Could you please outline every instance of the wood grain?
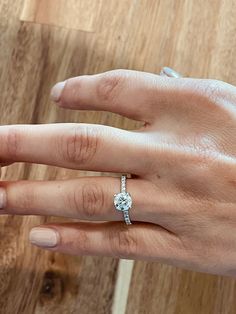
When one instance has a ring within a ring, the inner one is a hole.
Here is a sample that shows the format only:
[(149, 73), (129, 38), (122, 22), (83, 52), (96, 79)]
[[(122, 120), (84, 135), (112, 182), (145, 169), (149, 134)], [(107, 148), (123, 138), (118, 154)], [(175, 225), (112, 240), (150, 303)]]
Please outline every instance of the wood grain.
[[(42, 6), (33, 12), (33, 19), (37, 24), (20, 21), (22, 11), (30, 2), (21, 0), (0, 0), (0, 75), (1, 91), (0, 95), (1, 117), (1, 124), (26, 123), (80, 122), (100, 123), (130, 129), (137, 127), (138, 123), (111, 113), (97, 112), (75, 112), (57, 108), (49, 99), (50, 88), (56, 82), (75, 75), (95, 73), (115, 68), (128, 68), (159, 73), (162, 66), (168, 65), (187, 76), (217, 78), (236, 84), (236, 57), (235, 25), (236, 3), (232, 0), (198, 0), (123, 0), (114, 2), (108, 1), (101, 2), (101, 12), (95, 24), (92, 17), (96, 15), (93, 6), (81, 6), (85, 1), (66, 1), (67, 5), (58, 7), (59, 12), (52, 6), (47, 6), (47, 15), (50, 19), (49, 25), (43, 25)], [(121, 272), (117, 260), (108, 258), (74, 257), (46, 252), (36, 248), (32, 248), (28, 242), (28, 233), (31, 227), (45, 221), (64, 221), (65, 219), (38, 217), (10, 217), (0, 217), (0, 314), (77, 313), (83, 314), (98, 313), (119, 313), (176, 314), (234, 314), (236, 310), (236, 287), (233, 279), (185, 271), (156, 263), (135, 262), (133, 270), (125, 267), (126, 278), (132, 275), (127, 304), (125, 308), (127, 294), (119, 293), (118, 289)], [(97, 173), (88, 173), (38, 165), (16, 164), (4, 169), (2, 179), (47, 179), (52, 180), (78, 177), (82, 175), (101, 175)], [(81, 29), (89, 32), (76, 31), (77, 23), (67, 24), (69, 20), (74, 21), (75, 11), (85, 18)], [(54, 20), (55, 11), (60, 15), (59, 22)], [(127, 285), (130, 281), (123, 279), (122, 284)], [(31, 12), (26, 19), (30, 21)]]
[(25, 21), (46, 24), (59, 26), (73, 29), (82, 30), (90, 32), (96, 30), (96, 24), (97, 18), (100, 13), (101, 4), (101, 0), (93, 1), (95, 0), (69, 0), (71, 1), (63, 0), (26, 0), (21, 15), (21, 19)]

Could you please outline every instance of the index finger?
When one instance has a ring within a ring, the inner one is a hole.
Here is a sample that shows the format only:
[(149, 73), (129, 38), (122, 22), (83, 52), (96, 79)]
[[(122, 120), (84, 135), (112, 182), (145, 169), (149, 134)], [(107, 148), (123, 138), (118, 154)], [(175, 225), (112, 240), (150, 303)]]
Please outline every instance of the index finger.
[(123, 70), (115, 70), (93, 75), (87, 75), (71, 78), (63, 82), (57, 83), (53, 88), (51, 94), (53, 99), (60, 106), (66, 108), (84, 110), (98, 110), (114, 112), (133, 119), (151, 123), (155, 118), (155, 113), (158, 106), (168, 108), (167, 103), (172, 104), (181, 103), (186, 92), (189, 93), (192, 83), (188, 84), (179, 81), (175, 82), (168, 77), (159, 76), (155, 74), (137, 71)]

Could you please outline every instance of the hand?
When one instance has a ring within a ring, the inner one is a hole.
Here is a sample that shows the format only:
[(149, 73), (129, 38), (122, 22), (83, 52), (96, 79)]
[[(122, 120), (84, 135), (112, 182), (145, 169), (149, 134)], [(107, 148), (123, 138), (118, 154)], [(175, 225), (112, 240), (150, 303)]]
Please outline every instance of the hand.
[(236, 88), (228, 84), (213, 80), (164, 77), (152, 74), (133, 71), (117, 70), (101, 74), (77, 77), (58, 84), (52, 89), (52, 96), (60, 107), (83, 110), (102, 110), (114, 112), (143, 122), (144, 126), (140, 130), (128, 131), (102, 125), (76, 124), (30, 125), (0, 126), (0, 159), (9, 162), (28, 162), (59, 166), (67, 168), (133, 174), (127, 182), (127, 189), (133, 199), (133, 206), (130, 212), (132, 225), (126, 227), (122, 214), (114, 209), (113, 195), (120, 191), (120, 179), (116, 177), (86, 177), (73, 180), (50, 182), (35, 181), (1, 182), (1, 195), (2, 214), (64, 216), (88, 221), (84, 222), (57, 224), (53, 223), (32, 229), (30, 239), (33, 244), (55, 251), (81, 255), (100, 255), (124, 258), (158, 261), (194, 270), (236, 276)]

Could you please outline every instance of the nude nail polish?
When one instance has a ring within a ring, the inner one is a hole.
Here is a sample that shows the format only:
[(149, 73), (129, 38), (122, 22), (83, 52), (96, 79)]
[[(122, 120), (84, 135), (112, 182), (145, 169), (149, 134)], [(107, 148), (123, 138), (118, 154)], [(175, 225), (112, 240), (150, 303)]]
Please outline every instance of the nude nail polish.
[(59, 241), (59, 235), (57, 231), (51, 228), (41, 227), (34, 227), (30, 232), (29, 239), (31, 243), (35, 245), (40, 247), (51, 248), (56, 247)]
[(177, 78), (182, 77), (180, 74), (171, 68), (168, 67), (164, 67), (162, 70), (162, 72), (165, 76)]
[(51, 99), (56, 102), (59, 102), (61, 97), (62, 92), (65, 86), (66, 81), (62, 82), (60, 82), (55, 85), (54, 86), (51, 91)]
[(6, 205), (6, 192), (4, 188), (0, 188), (0, 210), (4, 208)]

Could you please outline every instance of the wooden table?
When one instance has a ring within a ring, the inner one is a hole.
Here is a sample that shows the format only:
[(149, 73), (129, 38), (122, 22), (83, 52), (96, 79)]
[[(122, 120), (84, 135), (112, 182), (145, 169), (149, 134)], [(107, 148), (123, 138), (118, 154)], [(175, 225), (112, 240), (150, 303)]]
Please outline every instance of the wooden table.
[[(12, 0), (0, 0), (0, 86), (1, 124), (72, 122), (100, 123), (130, 129), (137, 127), (138, 123), (110, 113), (78, 112), (59, 109), (49, 101), (50, 87), (56, 82), (75, 75), (96, 73), (116, 68), (126, 68), (159, 73), (162, 66), (169, 65), (186, 76), (218, 78), (236, 85), (236, 2), (232, 0), (109, 0), (46, 0), (41, 0), (41, 5), (35, 6), (36, 1)], [(120, 261), (109, 258), (73, 257), (44, 251), (31, 246), (28, 241), (28, 233), (31, 227), (40, 223), (51, 220), (63, 221), (64, 219), (39, 217), (9, 217), (0, 217), (0, 314), (9, 314), (53, 313), (60, 314), (78, 313), (83, 314), (99, 313), (196, 314), (236, 314), (236, 287), (234, 279), (191, 272), (155, 263)], [(3, 170), (3, 179), (11, 180), (20, 179), (60, 179), (80, 177), (84, 172), (61, 169), (39, 165), (16, 164)]]

